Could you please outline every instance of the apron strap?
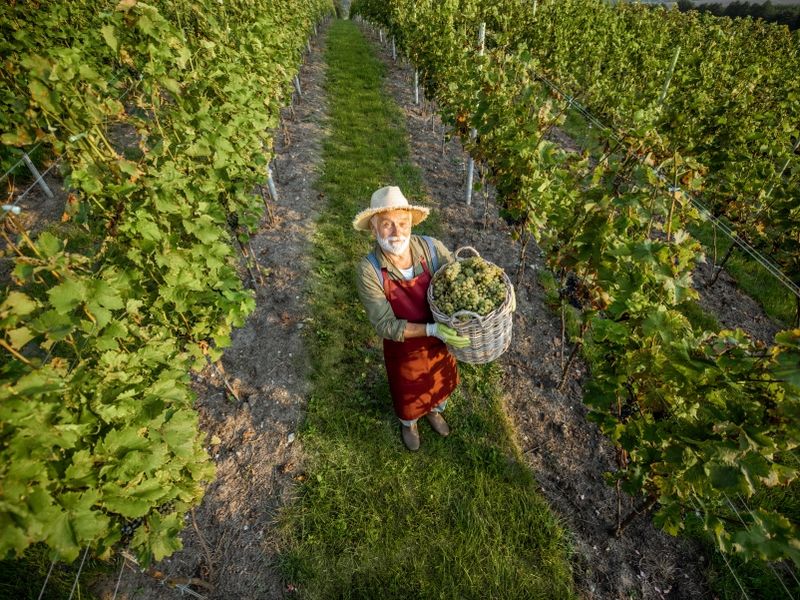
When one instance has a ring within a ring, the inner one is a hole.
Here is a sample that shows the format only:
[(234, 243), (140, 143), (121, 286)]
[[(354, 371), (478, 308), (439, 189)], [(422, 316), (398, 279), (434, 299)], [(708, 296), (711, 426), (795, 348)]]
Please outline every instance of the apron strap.
[(432, 269), (434, 274), (438, 269), (438, 255), (432, 238), (426, 235), (422, 235), (421, 237), (426, 243), (428, 247), (432, 260)]
[(374, 253), (370, 252), (367, 257), (372, 266), (375, 271), (379, 284), (383, 287), (384, 283), (383, 280), (381, 268), (377, 259)]

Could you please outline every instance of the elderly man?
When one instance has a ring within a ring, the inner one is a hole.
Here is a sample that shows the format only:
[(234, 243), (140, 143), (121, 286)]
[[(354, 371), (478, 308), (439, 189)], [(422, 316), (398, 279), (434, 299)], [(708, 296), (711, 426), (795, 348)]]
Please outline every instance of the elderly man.
[(429, 214), (429, 208), (410, 205), (398, 187), (386, 186), (372, 194), (370, 208), (359, 213), (353, 221), (353, 228), (362, 231), (372, 231), (376, 239), (374, 250), (358, 264), (358, 292), (373, 327), (384, 340), (384, 358), (395, 413), (402, 423), (401, 436), (408, 450), (416, 451), (421, 443), (416, 421), (424, 415), (438, 435), (447, 436), (450, 430), (442, 414), (449, 396), (458, 384), (458, 373), (455, 360), (445, 344), (458, 348), (469, 345), (469, 338), (458, 336), (453, 329), (435, 322), (425, 296), (433, 274), (439, 267), (453, 260), (451, 253), (439, 241), (429, 237), (412, 235), (411, 228), (424, 220)]

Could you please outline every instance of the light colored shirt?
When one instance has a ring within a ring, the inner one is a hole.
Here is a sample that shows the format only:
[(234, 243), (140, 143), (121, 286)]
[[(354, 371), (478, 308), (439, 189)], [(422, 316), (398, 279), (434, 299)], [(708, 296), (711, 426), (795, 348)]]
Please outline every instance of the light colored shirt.
[(411, 280), (414, 276), (414, 267), (412, 264), (412, 266), (406, 269), (399, 269), (402, 275), (405, 280)]
[[(369, 320), (380, 337), (398, 341), (404, 341), (404, 331), (408, 321), (396, 317), (384, 293), (382, 279), (380, 282), (373, 267), (366, 256), (357, 264), (357, 286), (358, 294), (365, 308)], [(424, 257), (429, 270), (433, 275), (433, 264), (427, 245), (421, 237), (412, 234), (410, 244), (413, 273), (412, 278), (422, 274), (421, 259)], [(390, 262), (376, 241), (373, 250), (381, 269), (385, 268), (390, 279), (405, 280), (400, 270)], [(454, 260), (452, 253), (438, 240), (432, 239), (437, 252), (439, 268)]]

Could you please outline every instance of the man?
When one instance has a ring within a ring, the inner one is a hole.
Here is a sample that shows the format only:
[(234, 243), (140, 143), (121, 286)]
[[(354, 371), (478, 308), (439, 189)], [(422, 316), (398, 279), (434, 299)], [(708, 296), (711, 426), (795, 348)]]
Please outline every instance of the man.
[(352, 222), (356, 230), (372, 232), (377, 240), (373, 251), (359, 263), (357, 270), (358, 292), (373, 327), (384, 340), (384, 358), (394, 409), (401, 422), (401, 438), (410, 451), (417, 451), (421, 442), (416, 421), (424, 415), (438, 435), (448, 436), (450, 429), (442, 414), (449, 396), (458, 384), (458, 373), (455, 359), (449, 352), (445, 343), (457, 348), (469, 346), (469, 338), (460, 336), (451, 328), (434, 322), (426, 297), (427, 290), (434, 272), (441, 266), (454, 260), (451, 254), (440, 241), (428, 237), (412, 235), (410, 229), (428, 217), (429, 208), (410, 205), (398, 187), (386, 186), (372, 194), (370, 208), (359, 213)]

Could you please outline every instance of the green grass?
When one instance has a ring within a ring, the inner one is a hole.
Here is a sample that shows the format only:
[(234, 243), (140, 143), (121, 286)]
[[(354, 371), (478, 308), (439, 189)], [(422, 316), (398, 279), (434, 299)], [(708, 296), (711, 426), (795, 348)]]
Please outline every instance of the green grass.
[[(51, 565), (51, 561), (48, 548), (43, 544), (37, 544), (28, 548), (20, 560), (0, 560), (0, 598), (19, 600), (37, 600), (43, 588), (42, 600), (66, 600), (70, 596), (80, 564), (80, 557), (71, 564), (56, 562), (48, 580), (47, 575)], [(98, 577), (109, 575), (114, 568), (111, 564), (95, 559), (90, 554), (87, 558), (82, 570), (79, 582), (75, 589), (73, 599), (84, 600), (96, 598), (87, 590)]]
[[(763, 267), (741, 251), (737, 249), (725, 265), (725, 270), (733, 277), (740, 289), (761, 304), (766, 314), (788, 327), (794, 323), (797, 307), (794, 295)], [(721, 261), (730, 246), (733, 242), (722, 234), (718, 233), (715, 238), (713, 225), (708, 221), (699, 226), (691, 228), (692, 235), (702, 243), (704, 247), (709, 261), (713, 259), (715, 245), (717, 261)]]
[[(382, 185), (397, 184), (414, 202), (426, 202), (418, 172), (410, 163), (405, 131), (399, 110), (382, 89), (384, 70), (357, 28), (349, 21), (338, 21), (331, 27), (327, 49), (330, 132), (323, 149), (324, 169), (319, 185), (328, 202), (317, 224), (309, 295), (313, 324), (308, 329), (313, 387), (301, 436), (307, 456), (307, 478), (298, 491), (298, 499), (284, 510), (280, 524), (285, 536), (280, 563), (285, 580), (298, 587), (306, 598), (574, 598), (567, 536), (538, 493), (534, 478), (522, 462), (503, 411), (498, 368), (459, 366), (463, 382), (453, 395), (445, 415), (454, 430), (448, 438), (439, 438), (422, 419), (420, 426), (422, 446), (416, 454), (405, 450), (392, 408), (378, 339), (368, 322), (355, 292), (355, 264), (370, 249), (369, 237), (351, 230), (351, 218), (368, 204), (371, 192)], [(424, 230), (435, 235), (438, 224), (430, 218)]]

